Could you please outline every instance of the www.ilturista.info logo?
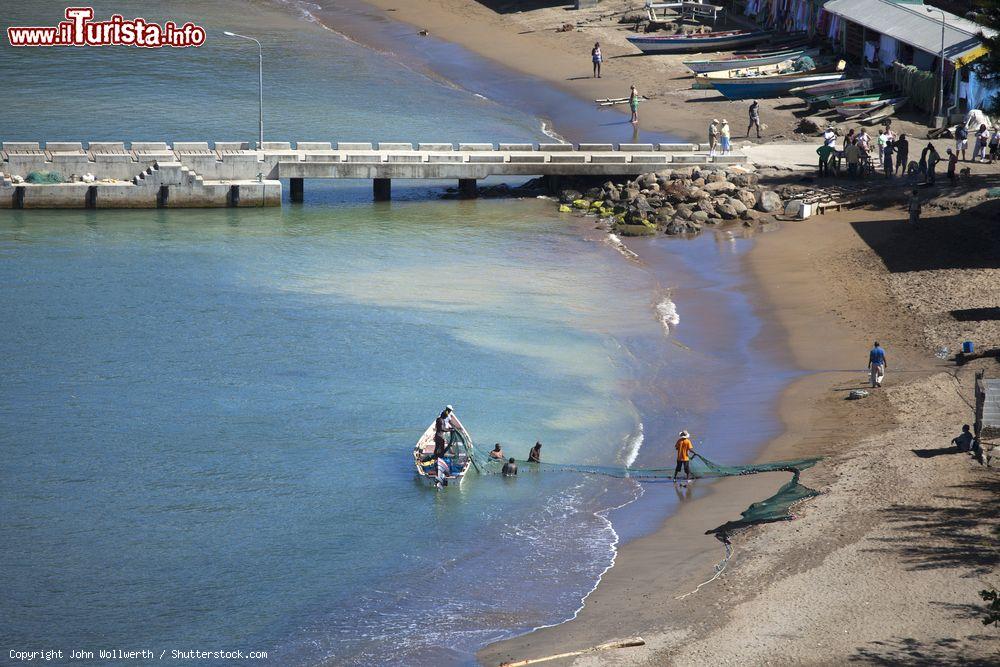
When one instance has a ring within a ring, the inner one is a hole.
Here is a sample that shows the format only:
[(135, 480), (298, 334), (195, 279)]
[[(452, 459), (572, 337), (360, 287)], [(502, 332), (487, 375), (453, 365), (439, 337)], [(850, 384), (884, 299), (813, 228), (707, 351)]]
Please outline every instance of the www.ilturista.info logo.
[(205, 42), (206, 32), (204, 28), (189, 22), (179, 26), (173, 21), (167, 21), (162, 25), (140, 18), (128, 19), (116, 14), (106, 21), (92, 21), (95, 11), (90, 7), (68, 7), (65, 11), (66, 21), (61, 21), (55, 26), (27, 26), (6, 28), (10, 45), (16, 47), (73, 46), (130, 46), (146, 48), (177, 47), (199, 47)]

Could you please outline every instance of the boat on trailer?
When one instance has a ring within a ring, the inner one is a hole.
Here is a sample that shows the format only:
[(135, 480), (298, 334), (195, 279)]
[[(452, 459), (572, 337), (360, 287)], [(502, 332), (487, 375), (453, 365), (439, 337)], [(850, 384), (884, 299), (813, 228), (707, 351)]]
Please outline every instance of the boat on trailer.
[[(461, 484), (470, 468), (476, 468), (473, 440), (459, 420), (452, 414), (451, 421), (453, 426), (445, 452), (445, 459), (449, 466), (448, 484)], [(437, 485), (437, 460), (434, 455), (435, 449), (434, 439), (436, 423), (435, 419), (419, 438), (413, 450), (414, 463), (417, 477), (432, 486)]]
[(625, 38), (645, 54), (719, 51), (729, 50), (738, 46), (746, 46), (763, 42), (771, 38), (771, 33), (767, 31), (749, 31), (732, 30), (726, 31), (699, 33), (687, 33), (659, 36), (632, 36)]

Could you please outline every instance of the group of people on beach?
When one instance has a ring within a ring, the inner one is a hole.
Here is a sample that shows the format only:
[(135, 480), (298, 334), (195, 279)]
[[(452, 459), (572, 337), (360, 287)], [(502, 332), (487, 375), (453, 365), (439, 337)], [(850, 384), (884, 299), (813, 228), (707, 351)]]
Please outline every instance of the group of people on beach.
[[(897, 175), (908, 176), (917, 176), (926, 184), (932, 185), (936, 183), (936, 168), (943, 158), (933, 143), (929, 141), (922, 150), (918, 161), (909, 161), (909, 142), (906, 134), (896, 135), (887, 122), (874, 138), (863, 128), (856, 130), (852, 127), (844, 137), (841, 149), (837, 149), (838, 134), (831, 125), (822, 134), (823, 144), (816, 150), (820, 177), (838, 174), (841, 159), (846, 163), (849, 178), (861, 179), (881, 171), (886, 178), (893, 178)], [(983, 123), (977, 132), (972, 161), (985, 162), (1000, 159), (1000, 128), (995, 128), (992, 134)], [(952, 184), (957, 183), (959, 155), (963, 161), (967, 161), (968, 131), (964, 126), (958, 126), (955, 135), (955, 149), (947, 148), (947, 176)]]

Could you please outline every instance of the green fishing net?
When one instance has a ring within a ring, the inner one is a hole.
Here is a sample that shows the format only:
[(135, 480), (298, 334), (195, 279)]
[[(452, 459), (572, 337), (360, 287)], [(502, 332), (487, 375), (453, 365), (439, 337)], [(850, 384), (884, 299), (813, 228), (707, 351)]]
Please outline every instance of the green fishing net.
[[(694, 452), (690, 463), (692, 478), (723, 478), (773, 472), (790, 472), (793, 478), (778, 489), (774, 495), (747, 508), (740, 518), (708, 531), (726, 544), (733, 533), (753, 525), (793, 519), (789, 510), (792, 505), (804, 499), (818, 495), (817, 491), (802, 485), (799, 481), (801, 471), (811, 468), (822, 459), (815, 457), (733, 466), (718, 464)], [(624, 466), (609, 466), (519, 461), (519, 473), (567, 473), (592, 474), (646, 481), (669, 479), (673, 478), (675, 468), (636, 468)], [(471, 450), (474, 462), (479, 472), (499, 474), (503, 460), (491, 459), (488, 454), (472, 446)]]
[(63, 179), (58, 172), (41, 170), (30, 172), (25, 179), (28, 183), (37, 184), (51, 184), (62, 183)]

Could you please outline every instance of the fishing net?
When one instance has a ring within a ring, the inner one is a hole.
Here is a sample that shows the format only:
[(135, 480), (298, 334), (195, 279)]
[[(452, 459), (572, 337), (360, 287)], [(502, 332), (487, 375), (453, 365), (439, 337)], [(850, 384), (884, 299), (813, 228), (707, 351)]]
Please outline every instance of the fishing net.
[(28, 174), (25, 180), (29, 183), (36, 184), (51, 184), (62, 183), (63, 179), (58, 172), (41, 170), (39, 171), (33, 171)]
[[(728, 545), (730, 536), (734, 533), (749, 526), (793, 519), (789, 508), (799, 501), (818, 495), (817, 491), (802, 485), (799, 480), (801, 472), (816, 465), (822, 458), (815, 457), (742, 465), (725, 465), (714, 462), (694, 452), (690, 462), (691, 474), (693, 479), (734, 477), (773, 472), (792, 472), (792, 479), (781, 487), (771, 497), (751, 505), (742, 514), (740, 519), (728, 522), (707, 532)], [(594, 474), (641, 481), (670, 479), (674, 477), (675, 467), (649, 468), (552, 463), (533, 463), (518, 461), (521, 465), (518, 472)], [(490, 458), (488, 454), (473, 448), (474, 460), (480, 472), (498, 474), (504, 461)]]

